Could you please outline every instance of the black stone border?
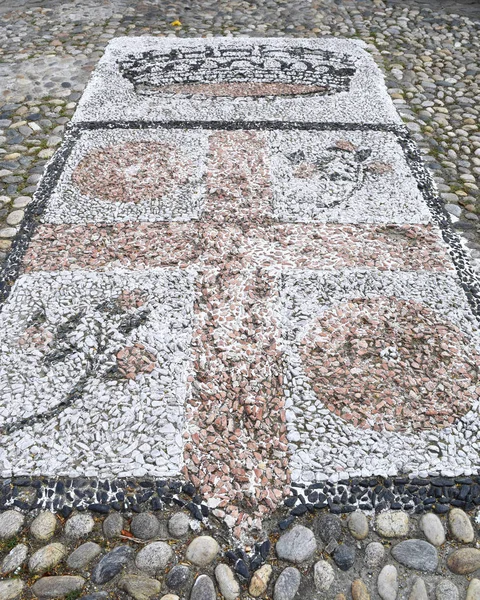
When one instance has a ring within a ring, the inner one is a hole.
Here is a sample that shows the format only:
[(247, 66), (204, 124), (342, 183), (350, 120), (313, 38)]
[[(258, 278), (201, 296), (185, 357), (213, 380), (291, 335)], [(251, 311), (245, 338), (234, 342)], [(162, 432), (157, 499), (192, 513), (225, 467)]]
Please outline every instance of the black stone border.
[[(261, 121), (246, 122), (200, 121), (178, 121), (154, 122), (144, 121), (102, 122), (69, 123), (63, 144), (48, 164), (32, 203), (27, 207), (22, 224), (0, 273), (0, 310), (20, 273), (22, 261), (36, 227), (67, 160), (82, 132), (103, 129), (176, 129), (251, 130), (376, 131), (393, 133), (398, 141), (434, 221), (439, 228), (455, 267), (458, 278), (475, 316), (480, 320), (480, 280), (470, 265), (468, 256), (435, 189), (433, 181), (407, 128), (402, 125), (343, 123), (326, 122), (318, 123)], [(148, 479), (122, 479), (50, 477), (15, 477), (0, 480), (0, 510), (16, 507), (24, 511), (43, 508), (55, 511), (66, 517), (75, 509), (106, 513), (112, 510), (159, 510), (170, 505), (185, 507), (199, 521), (209, 516), (209, 509), (192, 485), (177, 479), (164, 480)], [(280, 530), (289, 526), (297, 516), (325, 508), (335, 514), (348, 513), (358, 509), (379, 512), (388, 508), (422, 513), (431, 510), (439, 514), (447, 512), (450, 506), (470, 510), (480, 505), (480, 475), (453, 478), (438, 476), (422, 478), (412, 476), (353, 478), (335, 483), (327, 481), (310, 485), (291, 484), (292, 496), (286, 498), (284, 504), (291, 511), (278, 522)], [(35, 500), (28, 502), (21, 499), (26, 488), (35, 489)]]
[(173, 507), (186, 508), (196, 520), (201, 521), (209, 515), (209, 509), (192, 484), (178, 479), (126, 478), (54, 477), (19, 476), (0, 480), (0, 511), (15, 507), (26, 512), (36, 510), (50, 510), (66, 518), (76, 509), (81, 511), (88, 510), (101, 514), (107, 514), (111, 511), (130, 511), (138, 513), (145, 509), (157, 511)]

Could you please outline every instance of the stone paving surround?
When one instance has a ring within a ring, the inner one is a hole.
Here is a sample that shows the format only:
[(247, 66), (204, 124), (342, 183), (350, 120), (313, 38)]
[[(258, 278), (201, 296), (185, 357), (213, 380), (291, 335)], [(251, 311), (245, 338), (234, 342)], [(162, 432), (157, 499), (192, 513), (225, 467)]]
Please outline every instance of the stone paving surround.
[(48, 511), (34, 511), (26, 517), (16, 510), (0, 512), (0, 599), (5, 600), (40, 598), (56, 598), (162, 600), (197, 600), (269, 598), (276, 600), (296, 600), (323, 597), (358, 600), (374, 599), (391, 600), (410, 598), (415, 600), (461, 598), (472, 600), (478, 597), (480, 561), (478, 546), (478, 521), (459, 508), (453, 508), (445, 515), (410, 516), (402, 511), (389, 511), (367, 516), (359, 510), (341, 518), (325, 512), (301, 517), (292, 525), (272, 520), (266, 522), (264, 531), (242, 547), (229, 537), (213, 516), (201, 524), (179, 508), (140, 512), (100, 511), (98, 506), (89, 511), (75, 512), (68, 511), (55, 515)]

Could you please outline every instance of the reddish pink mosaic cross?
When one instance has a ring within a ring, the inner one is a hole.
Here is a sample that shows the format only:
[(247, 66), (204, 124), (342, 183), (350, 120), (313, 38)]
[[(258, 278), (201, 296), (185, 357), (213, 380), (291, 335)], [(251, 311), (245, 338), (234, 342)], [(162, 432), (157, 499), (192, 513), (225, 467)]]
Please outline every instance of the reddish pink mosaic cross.
[(381, 268), (421, 268), (428, 263), (429, 270), (445, 270), (448, 261), (434, 233), (421, 226), (422, 245), (415, 244), (416, 227), (397, 227), (389, 238), (388, 227), (279, 223), (274, 220), (269, 168), (263, 134), (250, 131), (221, 131), (210, 134), (206, 201), (201, 221), (187, 223), (117, 224), (110, 226), (82, 226), (82, 243), (76, 243), (76, 225), (42, 226), (32, 242), (25, 260), (25, 270), (46, 270), (78, 267), (99, 269), (113, 261), (128, 266), (196, 266), (198, 270), (195, 312), (197, 320), (192, 342), (194, 372), (189, 378), (191, 392), (186, 411), (184, 474), (207, 497), (214, 498), (219, 511), (226, 508), (239, 522), (248, 517), (234, 505), (250, 506), (258, 516), (274, 509), (284, 496), (289, 481), (282, 370), (281, 333), (276, 317), (278, 293), (277, 276), (284, 268), (339, 268), (359, 264)]

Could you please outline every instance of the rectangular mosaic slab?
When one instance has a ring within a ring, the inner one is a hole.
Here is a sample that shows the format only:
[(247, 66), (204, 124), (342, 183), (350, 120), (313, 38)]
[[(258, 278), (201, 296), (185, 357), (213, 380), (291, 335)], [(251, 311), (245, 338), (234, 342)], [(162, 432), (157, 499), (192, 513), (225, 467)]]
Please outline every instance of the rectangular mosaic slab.
[(249, 39), (227, 38), (192, 39), (160, 39), (146, 36), (118, 38), (110, 42), (79, 104), (73, 121), (226, 121), (316, 122), (320, 121), (397, 124), (400, 120), (386, 91), (381, 73), (373, 60), (358, 41), (337, 39)]
[(113, 39), (94, 73), (61, 146), (49, 164), (1, 274), (0, 291), (5, 300), (0, 318), (0, 427), (0, 474), (172, 477), (189, 481), (212, 508), (236, 523), (251, 523), (243, 509), (261, 518), (282, 504), (292, 486), (333, 482), (352, 476), (417, 476), (470, 474), (479, 468), (480, 287), (414, 143), (396, 113), (373, 58), (355, 41), (334, 39), (163, 39), (142, 37)]
[(135, 273), (113, 270), (108, 273), (58, 273), (26, 275), (18, 281), (0, 316), (0, 430), (2, 434), (0, 453), (0, 472), (2, 476), (17, 473), (118, 476), (132, 474), (178, 475), (182, 465), (182, 438), (187, 375), (190, 370), (190, 349), (193, 290), (191, 277), (186, 271), (168, 270)]
[(286, 413), (293, 480), (299, 483), (312, 483), (329, 479), (377, 475), (387, 477), (405, 473), (426, 474), (433, 472), (455, 475), (475, 473), (479, 465), (478, 442), (473, 442), (480, 434), (478, 419), (480, 387), (477, 380), (480, 345), (480, 326), (454, 276), (441, 274), (341, 270), (337, 272), (303, 271), (284, 276), (282, 290), (284, 324), (287, 394)]

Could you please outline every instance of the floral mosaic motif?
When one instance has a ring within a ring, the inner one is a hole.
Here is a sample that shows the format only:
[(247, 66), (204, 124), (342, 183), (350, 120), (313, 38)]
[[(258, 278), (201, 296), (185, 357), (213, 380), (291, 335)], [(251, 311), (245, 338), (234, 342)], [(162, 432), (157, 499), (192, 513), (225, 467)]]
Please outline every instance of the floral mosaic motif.
[(120, 145), (115, 145), (90, 151), (79, 163), (72, 174), (72, 180), (84, 196), (98, 198), (103, 200), (130, 203), (160, 199), (174, 188), (186, 185), (194, 176), (194, 164), (180, 148), (176, 146), (151, 142), (130, 142)]
[[(17, 468), (23, 472), (102, 476), (178, 476), (182, 465), (182, 433), (186, 396), (186, 375), (190, 366), (190, 351), (193, 310), (193, 276), (179, 269), (150, 270), (146, 273), (114, 269), (107, 273), (79, 271), (29, 274), (19, 278), (0, 315), (0, 343), (4, 349), (0, 356), (0, 426), (4, 442), (0, 447), (0, 470), (3, 476)], [(33, 327), (41, 333), (32, 341), (26, 339)]]
[[(47, 309), (43, 308), (34, 314), (17, 340), (17, 346), (32, 356), (34, 361), (39, 361), (40, 368), (37, 374), (39, 382), (61, 372), (70, 372), (71, 385), (65, 388), (63, 398), (59, 397), (52, 405), (56, 415), (60, 406), (64, 409), (72, 405), (81, 395), (91, 380), (100, 377), (111, 377), (114, 372), (117, 379), (134, 379), (141, 373), (150, 374), (155, 367), (155, 355), (139, 342), (122, 347), (122, 343), (132, 338), (138, 328), (147, 324), (150, 310), (146, 304), (146, 293), (138, 289), (123, 291), (117, 296), (77, 311), (69, 312), (68, 316), (57, 323), (47, 316)], [(24, 418), (15, 420), (6, 416), (4, 423), (6, 433), (16, 428), (16, 424), (23, 423)], [(36, 415), (33, 409), (28, 420), (34, 423)], [(50, 411), (42, 410), (42, 420)]]
[(310, 94), (328, 94), (348, 91), (351, 79), (355, 73), (355, 66), (350, 56), (330, 51), (305, 47), (277, 48), (263, 43), (252, 46), (205, 46), (197, 48), (174, 48), (164, 52), (150, 50), (137, 54), (131, 54), (118, 61), (119, 71), (133, 86), (136, 93), (142, 95), (174, 94), (208, 96), (253, 97), (274, 96), (290, 96)]
[(372, 162), (367, 162), (372, 153), (370, 148), (358, 148), (348, 141), (339, 139), (334, 146), (327, 148), (326, 152), (308, 159), (304, 151), (300, 150), (286, 156), (294, 166), (293, 176), (298, 179), (309, 179), (315, 186), (317, 191), (321, 196), (321, 200), (317, 203), (317, 207), (324, 208), (336, 206), (343, 202), (347, 202), (354, 193), (363, 185), (365, 177), (370, 173), (383, 174), (391, 172), (393, 168), (388, 163)]
[(480, 356), (456, 326), (438, 317), (434, 312), (418, 302), (409, 302), (391, 298), (355, 299), (326, 311), (313, 324), (302, 342), (301, 351), (306, 372), (317, 395), (333, 413), (356, 426), (381, 431), (419, 431), (449, 426), (469, 410), (480, 391), (478, 379)]
[(394, 135), (386, 132), (374, 132), (350, 131), (346, 134), (340, 131), (274, 131), (268, 138), (273, 195), (274, 212), (277, 219), (284, 221), (304, 222), (317, 221), (343, 223), (428, 223), (431, 217), (417, 184), (406, 162), (403, 151)]

